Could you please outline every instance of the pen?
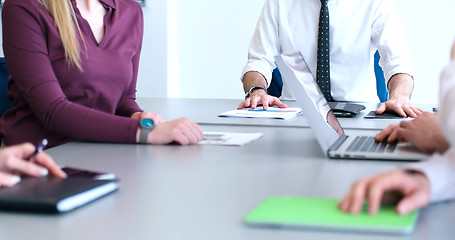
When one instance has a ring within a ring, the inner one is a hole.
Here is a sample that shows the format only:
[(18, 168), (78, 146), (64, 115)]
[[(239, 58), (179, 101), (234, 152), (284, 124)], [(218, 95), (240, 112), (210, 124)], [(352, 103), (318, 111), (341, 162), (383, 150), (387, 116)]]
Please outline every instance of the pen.
[(29, 159), (30, 162), (34, 162), (35, 160), (35, 158), (38, 153), (43, 151), (47, 145), (48, 143), (48, 141), (45, 137), (44, 139), (40, 141), (36, 147), (35, 151), (34, 152)]

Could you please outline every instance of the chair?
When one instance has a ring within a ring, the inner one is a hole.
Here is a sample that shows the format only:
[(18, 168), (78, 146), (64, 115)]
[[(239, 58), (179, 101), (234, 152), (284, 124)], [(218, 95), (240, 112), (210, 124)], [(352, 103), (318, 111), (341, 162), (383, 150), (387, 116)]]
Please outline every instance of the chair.
[(6, 64), (5, 58), (1, 57), (0, 60), (0, 117), (2, 116), (4, 112), (12, 106), (12, 100), (7, 97), (8, 87), (8, 78), (10, 74)]
[[(387, 89), (385, 83), (385, 78), (382, 69), (379, 65), (379, 61), (380, 57), (378, 52), (377, 50), (374, 56), (374, 68), (376, 79), (377, 94), (381, 102), (383, 102), (387, 101), (388, 95)], [(268, 94), (276, 97), (280, 97), (281, 95), (282, 88), (283, 84), (282, 80), (281, 75), (278, 69), (277, 68), (273, 70), (272, 75), (272, 79), (269, 87), (267, 90)]]
[(381, 67), (379, 66), (379, 62), (380, 56), (378, 52), (379, 51), (376, 51), (374, 57), (374, 68), (376, 80), (377, 94), (381, 102), (383, 102), (387, 101), (388, 97), (388, 93), (387, 88), (385, 83), (385, 79), (384, 74)]
[(283, 84), (282, 78), (278, 68), (275, 68), (272, 73), (272, 77), (270, 85), (268, 89), (267, 88), (267, 93), (272, 96), (278, 97), (282, 96), (281, 95)]

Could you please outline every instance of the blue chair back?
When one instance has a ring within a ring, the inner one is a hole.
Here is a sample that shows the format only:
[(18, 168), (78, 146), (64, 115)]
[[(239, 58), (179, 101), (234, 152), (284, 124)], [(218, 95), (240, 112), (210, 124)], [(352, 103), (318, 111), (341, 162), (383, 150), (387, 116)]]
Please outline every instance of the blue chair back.
[(6, 64), (5, 58), (0, 58), (0, 117), (2, 116), (5, 111), (12, 107), (12, 100), (7, 97), (8, 87), (8, 78), (10, 74)]
[(383, 102), (387, 101), (388, 97), (388, 93), (387, 88), (385, 83), (385, 79), (383, 71), (379, 64), (380, 55), (379, 55), (378, 51), (376, 51), (374, 57), (374, 68), (376, 80), (377, 94), (381, 102)]
[[(377, 50), (374, 56), (374, 68), (376, 79), (377, 94), (381, 102), (383, 102), (387, 101), (388, 95), (387, 89), (385, 83), (385, 78), (382, 69), (379, 65), (379, 61), (380, 57), (378, 52)], [(268, 89), (267, 90), (268, 94), (276, 97), (280, 97), (281, 95), (283, 83), (282, 80), (281, 75), (278, 69), (277, 68), (273, 70), (271, 83)]]
[(267, 89), (267, 93), (272, 96), (279, 97), (281, 96), (282, 91), (283, 83), (280, 71), (279, 72), (278, 68), (275, 68), (272, 73), (272, 79), (269, 88)]

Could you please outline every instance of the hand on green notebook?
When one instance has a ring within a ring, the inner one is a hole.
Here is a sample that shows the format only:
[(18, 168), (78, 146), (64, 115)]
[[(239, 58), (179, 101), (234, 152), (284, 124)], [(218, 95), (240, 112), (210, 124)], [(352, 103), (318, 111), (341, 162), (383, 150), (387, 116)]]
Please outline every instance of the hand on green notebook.
[(421, 173), (399, 170), (395, 170), (389, 172), (363, 178), (357, 181), (353, 184), (345, 197), (338, 205), (339, 209), (345, 212), (353, 214), (357, 214), (361, 211), (364, 200), (368, 200), (368, 211), (370, 215), (376, 215), (382, 203), (397, 203), (396, 210), (397, 214), (406, 214), (412, 211), (428, 204), (430, 197), (430, 183), (426, 176)]
[(418, 214), (417, 210), (407, 215), (398, 215), (393, 206), (382, 206), (379, 212), (374, 216), (369, 215), (365, 207), (358, 215), (353, 215), (340, 211), (337, 207), (339, 200), (335, 199), (296, 197), (269, 197), (257, 206), (245, 216), (244, 221), (248, 226), (259, 227), (305, 229), (334, 230), (363, 232), (386, 233), (404, 234), (411, 233), (414, 228)]

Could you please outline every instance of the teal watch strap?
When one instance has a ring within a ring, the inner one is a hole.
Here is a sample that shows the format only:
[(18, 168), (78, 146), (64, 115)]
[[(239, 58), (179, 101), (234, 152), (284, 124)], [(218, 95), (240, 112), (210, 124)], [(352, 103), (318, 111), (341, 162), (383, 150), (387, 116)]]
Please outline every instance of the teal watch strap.
[(144, 144), (148, 143), (148, 134), (155, 128), (155, 124), (153, 120), (149, 118), (145, 118), (140, 121), (141, 132), (140, 136), (139, 143)]

